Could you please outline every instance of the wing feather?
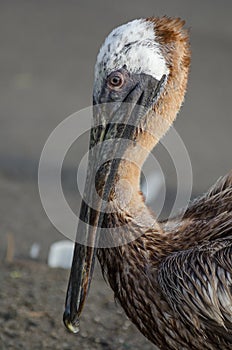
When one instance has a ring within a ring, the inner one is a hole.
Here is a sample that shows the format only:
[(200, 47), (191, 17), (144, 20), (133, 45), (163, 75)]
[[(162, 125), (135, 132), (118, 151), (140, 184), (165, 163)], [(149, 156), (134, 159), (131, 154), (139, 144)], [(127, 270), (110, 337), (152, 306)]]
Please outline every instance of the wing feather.
[(232, 238), (230, 239), (223, 239), (213, 242), (209, 242), (185, 251), (175, 253), (165, 259), (159, 269), (158, 278), (163, 294), (167, 300), (171, 308), (180, 315), (183, 321), (196, 328), (205, 336), (215, 330), (215, 337), (222, 339), (232, 345)]
[(190, 205), (185, 212), (184, 218), (189, 218), (202, 219), (206, 220), (227, 212), (232, 212), (232, 169), (226, 176), (219, 178), (217, 182), (211, 187), (207, 193), (200, 197), (195, 199)]

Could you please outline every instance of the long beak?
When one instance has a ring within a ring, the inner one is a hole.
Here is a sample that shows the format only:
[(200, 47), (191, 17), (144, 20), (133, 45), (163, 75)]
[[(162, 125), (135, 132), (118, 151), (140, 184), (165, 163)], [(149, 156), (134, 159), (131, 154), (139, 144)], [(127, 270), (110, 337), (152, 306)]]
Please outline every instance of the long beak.
[[(99, 105), (94, 110), (94, 126), (91, 133), (89, 159), (85, 191), (84, 197), (82, 203), (72, 264), (66, 299), (63, 321), (68, 330), (76, 334), (79, 330), (79, 318), (83, 308), (89, 289), (94, 268), (95, 259), (98, 247), (103, 245), (99, 243), (101, 239), (101, 228), (105, 225), (104, 221), (107, 204), (110, 200), (110, 193), (116, 177), (120, 161), (126, 149), (125, 142), (121, 146), (120, 139), (124, 139), (133, 140), (137, 127), (153, 103), (160, 89), (160, 82), (149, 76), (145, 76), (141, 83), (138, 83), (133, 90), (126, 97), (123, 104), (114, 106)], [(104, 125), (96, 125), (100, 121), (104, 121)], [(107, 161), (101, 163), (102, 159)], [(109, 146), (108, 139), (111, 142)]]

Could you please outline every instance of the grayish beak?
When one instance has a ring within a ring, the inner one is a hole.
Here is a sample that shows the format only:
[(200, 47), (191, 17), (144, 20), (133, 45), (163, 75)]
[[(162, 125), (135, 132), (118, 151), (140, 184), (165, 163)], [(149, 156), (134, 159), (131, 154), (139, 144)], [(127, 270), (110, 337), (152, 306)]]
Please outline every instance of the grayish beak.
[[(122, 146), (119, 140), (135, 140), (136, 129), (146, 115), (148, 110), (153, 106), (160, 91), (160, 88), (165, 78), (164, 76), (160, 82), (150, 76), (141, 74), (136, 85), (125, 97), (123, 101), (115, 104), (102, 104), (94, 107), (93, 113), (94, 123), (91, 133), (89, 158), (87, 176), (84, 196), (81, 208), (74, 254), (66, 298), (65, 309), (63, 317), (65, 326), (72, 332), (77, 333), (79, 329), (79, 320), (89, 289), (94, 268), (95, 259), (98, 247), (104, 246), (100, 243), (102, 238), (100, 233), (102, 227), (107, 227), (106, 212), (107, 204), (111, 200), (110, 195), (121, 159), (126, 149), (125, 141)], [(101, 100), (105, 102), (112, 101), (105, 94), (103, 89)], [(106, 141), (110, 139), (110, 145)]]

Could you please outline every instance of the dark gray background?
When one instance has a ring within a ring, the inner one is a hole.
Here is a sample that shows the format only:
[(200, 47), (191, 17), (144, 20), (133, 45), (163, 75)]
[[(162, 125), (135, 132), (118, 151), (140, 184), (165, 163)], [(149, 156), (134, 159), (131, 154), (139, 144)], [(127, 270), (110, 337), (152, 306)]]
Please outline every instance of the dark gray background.
[[(41, 259), (46, 259), (48, 246), (52, 241), (63, 238), (52, 226), (48, 220), (40, 203), (37, 188), (37, 165), (42, 148), (51, 131), (67, 116), (80, 109), (90, 105), (92, 98), (93, 70), (97, 52), (105, 37), (114, 27), (135, 18), (164, 15), (179, 16), (185, 19), (191, 30), (192, 66), (186, 99), (175, 125), (188, 150), (191, 159), (193, 171), (193, 195), (206, 190), (218, 177), (228, 172), (231, 167), (231, 118), (232, 42), (231, 1), (193, 1), (179, 0), (108, 1), (47, 0), (37, 1), (4, 1), (0, 0), (0, 67), (1, 71), (0, 88), (0, 116), (1, 120), (0, 137), (0, 231), (1, 251), (3, 252), (6, 234), (12, 233), (17, 243), (15, 253), (26, 257), (33, 242), (42, 244)], [(88, 137), (83, 135), (79, 143), (67, 158), (65, 163), (66, 169), (67, 196), (73, 204), (74, 211), (78, 207), (79, 197), (75, 190), (73, 173), (76, 168), (82, 153), (87, 149)], [(168, 171), (169, 166), (164, 165), (167, 169), (165, 174), (170, 192), (175, 191), (175, 183)]]

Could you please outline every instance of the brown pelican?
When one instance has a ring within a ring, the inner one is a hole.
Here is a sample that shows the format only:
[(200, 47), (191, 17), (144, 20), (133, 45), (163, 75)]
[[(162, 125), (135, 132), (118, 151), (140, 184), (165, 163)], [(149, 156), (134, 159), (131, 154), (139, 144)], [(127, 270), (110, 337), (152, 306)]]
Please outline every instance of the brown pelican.
[[(190, 62), (189, 38), (183, 20), (164, 17), (135, 20), (115, 29), (106, 39), (97, 57), (93, 98), (96, 106), (91, 134), (89, 162), (85, 194), (82, 204), (78, 229), (78, 242), (75, 246), (73, 261), (67, 293), (64, 320), (66, 327), (73, 332), (78, 332), (79, 319), (90, 284), (96, 254), (100, 262), (104, 274), (127, 315), (142, 333), (160, 349), (232, 349), (232, 172), (222, 178), (204, 195), (191, 203), (185, 212), (169, 220), (158, 222), (155, 216), (146, 206), (139, 187), (140, 169), (149, 152), (172, 124), (183, 102), (187, 81)], [(112, 240), (111, 246), (100, 242), (103, 236), (107, 241), (107, 231)], [(80, 237), (85, 237), (85, 241), (80, 245)], [(107, 102), (114, 102), (113, 106), (104, 104)], [(118, 240), (118, 245), (112, 243)]]

